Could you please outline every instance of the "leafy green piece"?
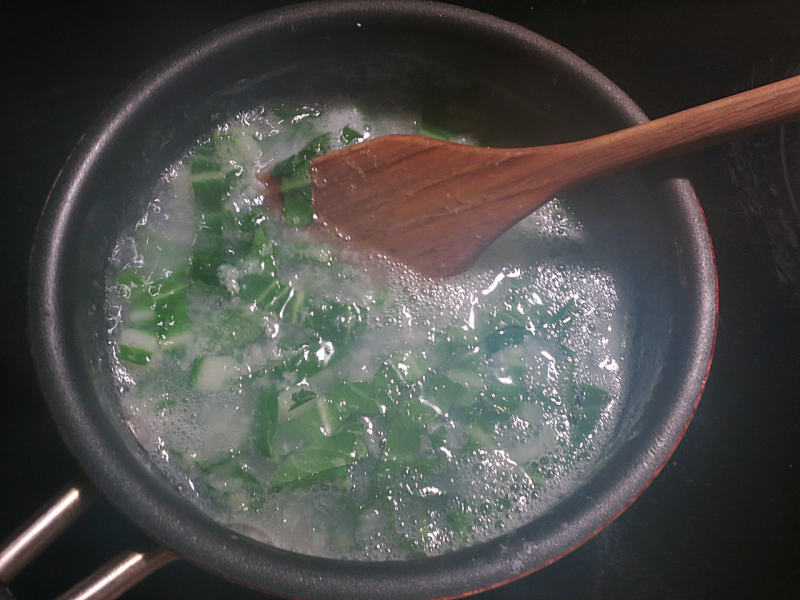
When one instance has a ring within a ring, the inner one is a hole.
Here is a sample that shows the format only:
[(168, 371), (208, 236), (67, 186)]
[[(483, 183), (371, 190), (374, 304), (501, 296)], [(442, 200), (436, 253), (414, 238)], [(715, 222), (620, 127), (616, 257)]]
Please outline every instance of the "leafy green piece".
[(294, 171), (290, 174), (281, 177), (281, 193), (286, 201), (286, 195), (296, 191), (303, 192), (310, 192), (311, 179), (310, 172), (310, 162), (306, 161), (297, 164)]
[(593, 432), (601, 415), (610, 401), (610, 397), (608, 392), (596, 386), (588, 384), (582, 384), (578, 388), (575, 398), (575, 405), (571, 413), (571, 419), (573, 426), (573, 441), (578, 441), (584, 438)]
[(312, 300), (305, 293), (293, 288), (284, 305), (281, 307), (279, 315), (285, 323), (298, 324), (303, 324), (307, 319), (312, 309)]
[(174, 407), (178, 403), (175, 397), (170, 396), (166, 398), (161, 400), (156, 403), (154, 407), (155, 411), (159, 412), (168, 408)]
[(585, 411), (591, 410), (601, 412), (607, 406), (610, 401), (610, 396), (606, 390), (590, 384), (582, 384), (578, 390), (577, 404), (582, 407)]
[(188, 285), (188, 283), (181, 273), (177, 273), (172, 276), (155, 281), (147, 286), (147, 291), (148, 295), (155, 299), (164, 297), (185, 290)]
[(120, 360), (136, 364), (144, 365), (150, 362), (152, 356), (150, 351), (143, 349), (123, 344), (120, 345), (118, 355)]
[(233, 225), (240, 231), (244, 233), (253, 233), (258, 229), (265, 229), (265, 225), (268, 223), (262, 205), (245, 203), (244, 206), (237, 206), (232, 203), (225, 206), (227, 212)]
[(214, 461), (200, 462), (195, 462), (196, 468), (206, 475), (205, 485), (224, 498), (229, 504), (243, 506), (250, 510), (255, 510), (262, 507), (266, 499), (265, 490), (258, 478), (239, 464), (230, 453)]
[(486, 320), (489, 332), (501, 330), (508, 326), (515, 326), (521, 328), (527, 328), (531, 323), (530, 315), (520, 313), (519, 311), (510, 309), (506, 307), (492, 307), (487, 311)]
[[(183, 271), (178, 271), (169, 276), (150, 283), (145, 283), (134, 274), (126, 274), (124, 280), (128, 282), (130, 293), (129, 297), (131, 309), (135, 310), (154, 309), (157, 301), (175, 293), (181, 292), (189, 285)], [(133, 283), (134, 277), (139, 283)]]
[(343, 302), (328, 300), (323, 300), (319, 306), (311, 311), (306, 321), (306, 325), (318, 332), (321, 337), (340, 342), (348, 342), (354, 340), (366, 328), (367, 309), (353, 302)]
[(302, 389), (292, 393), (292, 402), (289, 411), (295, 410), (297, 408), (317, 398), (317, 394), (313, 391), (308, 389)]
[(382, 391), (394, 402), (398, 402), (408, 384), (404, 375), (391, 361), (388, 360), (383, 362), (376, 372), (372, 379), (372, 383), (376, 389)]
[(310, 163), (304, 163), (297, 166), (297, 170), (292, 174), (281, 179), (281, 193), (284, 203), (284, 215), (287, 223), (294, 227), (305, 227), (313, 221), (313, 209), (310, 178)]
[(221, 171), (221, 164), (213, 154), (207, 153), (197, 152), (193, 158), (190, 171), (193, 175), (195, 174)]
[(436, 139), (444, 141), (450, 141), (452, 137), (450, 133), (444, 129), (432, 127), (420, 127), (420, 134), (430, 138)]
[(300, 379), (309, 377), (319, 372), (328, 364), (335, 352), (335, 347), (331, 344), (319, 338), (317, 338), (310, 343), (302, 345), (296, 353), (273, 368), (271, 373), (273, 377), (279, 377), (286, 373), (293, 373)]
[(266, 260), (265, 271), (268, 275), (276, 276), (274, 257), (274, 248), (268, 231), (265, 226), (261, 226), (254, 229), (250, 250), (250, 256), (255, 259)]
[(193, 389), (196, 385), (205, 360), (205, 356), (199, 356), (194, 359), (190, 368), (188, 384)]
[(301, 120), (309, 118), (317, 118), (321, 115), (321, 111), (315, 107), (307, 106), (303, 106), (297, 107), (284, 105), (278, 108), (274, 109), (274, 113), (281, 119), (290, 121), (294, 124)]
[(215, 287), (221, 286), (219, 275), (219, 267), (223, 264), (232, 264), (239, 257), (245, 254), (250, 249), (240, 242), (236, 240), (226, 238), (221, 232), (202, 226), (197, 233), (192, 249), (192, 254), (190, 258), (190, 273), (192, 278)]
[(547, 479), (536, 461), (533, 461), (526, 466), (524, 470), (530, 478), (534, 486), (542, 487), (546, 487), (547, 483)]
[(232, 169), (223, 170), (223, 155), (230, 155), (232, 149), (235, 145), (235, 141), (228, 132), (219, 132), (198, 147), (193, 155), (189, 178), (193, 189), (195, 202), (207, 221), (211, 214), (219, 212), (222, 208), (223, 202), (230, 192), (232, 182), (237, 176), (237, 172)]
[(517, 325), (508, 325), (497, 330), (488, 335), (484, 342), (487, 356), (491, 356), (495, 353), (503, 348), (513, 345), (517, 345), (523, 342), (525, 337), (529, 334), (528, 330)]
[(472, 451), (492, 449), (496, 446), (493, 438), (492, 423), (481, 419), (477, 419), (467, 426), (467, 442), (465, 449)]
[(463, 535), (470, 532), (474, 524), (474, 517), (462, 509), (457, 509), (446, 513), (446, 520), (451, 529), (456, 533)]
[(465, 386), (472, 394), (483, 388), (485, 376), (485, 356), (480, 347), (467, 351), (461, 351), (453, 356), (446, 369), (446, 374), (451, 380)]
[(451, 353), (462, 351), (471, 351), (480, 343), (480, 339), (474, 330), (451, 326), (445, 329), (443, 336), (437, 336), (437, 341), (447, 344)]
[(407, 400), (401, 410), (405, 410), (413, 421), (421, 425), (426, 426), (436, 419), (443, 412), (440, 407), (426, 400), (416, 397), (412, 397)]
[(423, 438), (426, 434), (423, 424), (412, 417), (407, 410), (397, 410), (388, 431), (381, 462), (407, 463), (419, 458), (420, 451)]
[(335, 257), (333, 253), (333, 247), (329, 244), (309, 244), (301, 242), (295, 242), (282, 249), (292, 252), (292, 260), (327, 267), (332, 266), (335, 261)]
[(303, 346), (311, 344), (317, 339), (315, 335), (309, 332), (307, 328), (284, 323), (280, 328), (280, 336), (278, 339), (278, 346), (280, 350), (291, 352), (299, 351)]
[[(117, 278), (117, 286), (123, 286), (128, 288), (134, 288), (142, 286), (143, 282), (136, 270), (130, 267), (128, 267), (119, 271)], [(130, 292), (130, 289), (127, 291)]]
[(263, 273), (253, 273), (245, 275), (238, 280), (239, 288), (239, 297), (244, 301), (250, 303), (255, 302), (259, 304), (266, 302), (268, 304), (281, 284), (275, 278)]
[(389, 401), (388, 395), (379, 391), (373, 384), (366, 382), (353, 382), (341, 384), (329, 392), (325, 394), (323, 407), (326, 411), (332, 428), (334, 432), (350, 419), (355, 416), (380, 414), (385, 411)]
[(344, 126), (340, 134), (339, 140), (342, 145), (346, 145), (361, 141), (364, 137), (364, 134), (360, 132), (349, 126)]
[(265, 293), (256, 300), (257, 304), (260, 308), (280, 314), (293, 292), (293, 288), (290, 285), (282, 283), (276, 280), (265, 292)]
[(227, 493), (229, 498), (244, 504), (249, 510), (255, 510), (262, 507), (266, 499), (266, 495), (263, 487), (257, 478), (251, 473), (247, 471), (240, 465), (236, 464), (232, 468), (230, 473), (233, 479), (238, 480), (240, 484), (240, 494), (237, 494), (235, 498), (231, 498), (231, 492)]
[(269, 387), (261, 390), (258, 395), (254, 419), (253, 432), (253, 439), (255, 448), (265, 456), (272, 456), (272, 446), (278, 424), (278, 415), (279, 411), (278, 402), (278, 390), (274, 387)]
[(488, 383), (485, 390), (478, 395), (478, 407), (483, 418), (493, 421), (510, 416), (528, 397), (527, 387), (520, 381), (509, 383), (502, 383), (494, 379)]
[(357, 460), (366, 456), (367, 451), (362, 432), (354, 429), (344, 431), (334, 436), (322, 438), (317, 442), (286, 456), (279, 466), (277, 471), (270, 484), (270, 490), (291, 489), (308, 486), (316, 483), (346, 476), (348, 467)]
[(216, 352), (223, 354), (230, 354), (235, 349), (242, 348), (255, 341), (263, 334), (264, 328), (260, 317), (248, 311), (234, 308), (221, 311), (215, 314), (213, 318), (201, 326), (200, 333), (202, 338), (212, 343)]
[(186, 331), (189, 325), (189, 320), (186, 295), (184, 291), (180, 291), (158, 298), (155, 303), (154, 310), (154, 314), (157, 337), (162, 340), (166, 340), (175, 335)]
[(415, 349), (404, 351), (393, 354), (390, 358), (391, 362), (395, 365), (402, 371), (406, 380), (413, 381), (421, 378), (429, 367), (434, 367), (429, 359), (426, 350)]
[(554, 325), (559, 326), (565, 325), (570, 321), (572, 317), (577, 311), (577, 304), (573, 298), (569, 298), (559, 309), (556, 313), (553, 314), (551, 321)]
[(330, 137), (330, 133), (325, 133), (312, 139), (297, 153), (279, 162), (272, 168), (271, 176), (281, 178), (281, 192), (284, 202), (284, 215), (288, 224), (294, 227), (305, 227), (313, 221), (313, 209), (310, 182), (310, 160), (326, 152)]
[(281, 179), (294, 176), (299, 170), (307, 168), (311, 159), (325, 153), (330, 139), (330, 133), (324, 133), (312, 139), (297, 153), (275, 164), (271, 172), (272, 176), (281, 178)]
[(209, 285), (219, 285), (218, 268), (222, 264), (220, 254), (216, 249), (206, 248), (198, 248), (193, 254), (191, 259), (192, 271), (192, 276), (196, 279)]
[(463, 385), (453, 381), (444, 374), (434, 371), (428, 371), (423, 378), (423, 393), (425, 398), (430, 400), (439, 407), (446, 411), (456, 407), (466, 408), (473, 403), (474, 396), (468, 392), (467, 388)]
[(288, 301), (294, 294), (293, 288), (289, 285), (281, 282), (264, 274), (252, 274), (242, 277), (239, 281), (240, 289), (239, 296), (245, 301), (256, 305), (258, 309), (281, 314)]
[(190, 176), (195, 202), (199, 209), (204, 213), (212, 213), (221, 210), (223, 200), (227, 195), (230, 189), (230, 178), (220, 171), (207, 171), (194, 173)]
[(309, 401), (288, 412), (288, 421), (280, 423), (273, 446), (277, 454), (288, 454), (320, 441), (328, 431), (321, 418), (318, 401)]

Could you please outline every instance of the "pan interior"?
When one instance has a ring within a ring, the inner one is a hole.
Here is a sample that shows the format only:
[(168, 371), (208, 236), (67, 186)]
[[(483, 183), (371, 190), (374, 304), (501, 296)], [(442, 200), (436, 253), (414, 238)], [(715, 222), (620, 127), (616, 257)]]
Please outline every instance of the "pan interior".
[(566, 203), (595, 239), (596, 261), (610, 266), (625, 292), (630, 344), (626, 351), (631, 375), (612, 437), (578, 488), (537, 520), (487, 544), (425, 562), (410, 561), (378, 567), (302, 558), (233, 535), (193, 509), (171, 488), (129, 432), (120, 413), (119, 392), (108, 362), (105, 296), (108, 257), (119, 233), (142, 214), (148, 193), (166, 165), (178, 159), (193, 142), (229, 116), (253, 106), (306, 99), (347, 97), (359, 102), (438, 113), (452, 119), (481, 114), (479, 135), (493, 145), (530, 145), (579, 139), (628, 125), (642, 118), (637, 108), (586, 66), (571, 66), (562, 53), (528, 32), (496, 29), (497, 21), (462, 14), (446, 25), (425, 8), (416, 13), (342, 10), (335, 14), (292, 13), (292, 28), (286, 19), (251, 20), (217, 34), (146, 78), (91, 131), (56, 185), (44, 220), (54, 226), (51, 239), (38, 242), (50, 258), (35, 278), (53, 315), (38, 334), (52, 362), (42, 377), (63, 434), (94, 479), (133, 520), (191, 559), (238, 581), (280, 593), (313, 595), (313, 585), (298, 580), (298, 572), (332, 578), (332, 595), (374, 598), (355, 584), (361, 577), (382, 582), (394, 597), (415, 597), (424, 579), (426, 595), (461, 593), (521, 574), (553, 558), (587, 538), (625, 506), (666, 459), (691, 413), (702, 383), (713, 334), (713, 269), (704, 225), (691, 191), (683, 184), (655, 179), (648, 171), (608, 178), (565, 195)]

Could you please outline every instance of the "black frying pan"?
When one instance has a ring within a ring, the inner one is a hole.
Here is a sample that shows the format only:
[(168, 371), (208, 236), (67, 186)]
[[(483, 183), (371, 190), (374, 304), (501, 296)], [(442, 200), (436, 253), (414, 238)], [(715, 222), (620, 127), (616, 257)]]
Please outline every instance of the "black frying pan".
[(411, 598), (461, 595), (500, 584), (547, 565), (587, 540), (626, 508), (659, 472), (691, 419), (709, 367), (716, 326), (716, 276), (709, 237), (698, 201), (687, 182), (661, 179), (652, 171), (640, 171), (602, 180), (568, 194), (568, 203), (591, 235), (604, 241), (600, 263), (614, 265), (632, 309), (629, 361), (632, 375), (615, 435), (577, 489), (536, 520), (493, 541), (441, 557), (384, 563), (359, 563), (316, 558), (275, 549), (232, 532), (208, 519), (172, 490), (120, 419), (117, 390), (107, 364), (103, 298), (107, 256), (118, 232), (141, 214), (145, 196), (164, 167), (179, 157), (192, 141), (236, 110), (291, 98), (326, 98), (346, 94), (366, 103), (407, 106), (418, 111), (465, 111), (484, 116), (480, 126), (487, 143), (502, 145), (551, 143), (595, 135), (645, 120), (637, 106), (608, 80), (572, 54), (521, 27), (479, 13), (432, 3), (390, 2), (320, 2), (254, 17), (212, 34), (148, 72), (99, 118), (71, 155), (53, 187), (39, 225), (32, 256), (30, 286), (32, 346), (43, 388), (61, 433), (95, 485), (156, 541), (191, 561), (232, 580), (281, 595), (354, 598)]

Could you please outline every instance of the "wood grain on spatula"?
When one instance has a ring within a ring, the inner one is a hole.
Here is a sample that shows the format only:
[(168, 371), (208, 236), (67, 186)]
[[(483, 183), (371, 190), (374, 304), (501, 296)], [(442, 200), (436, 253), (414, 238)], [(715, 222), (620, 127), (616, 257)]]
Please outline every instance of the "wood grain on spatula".
[(464, 270), (499, 235), (568, 186), (607, 171), (690, 150), (736, 134), (800, 116), (800, 75), (607, 135), (571, 143), (517, 149), (483, 148), (410, 135), (392, 135), (373, 139), (315, 158), (311, 163), (312, 196), (317, 220), (360, 250), (386, 256), (430, 277), (450, 276)]

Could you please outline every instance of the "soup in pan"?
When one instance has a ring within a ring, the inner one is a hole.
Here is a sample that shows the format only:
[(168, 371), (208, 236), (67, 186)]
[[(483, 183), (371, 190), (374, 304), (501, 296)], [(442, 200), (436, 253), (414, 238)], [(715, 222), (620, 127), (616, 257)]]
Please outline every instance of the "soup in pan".
[[(613, 425), (625, 383), (625, 324), (622, 298), (611, 272), (591, 260), (591, 234), (556, 200), (510, 230), (467, 273), (441, 281), (421, 277), (399, 265), (349, 252), (346, 243), (327, 238), (314, 223), (308, 164), (313, 156), (374, 136), (405, 131), (471, 143), (470, 132), (443, 132), (406, 113), (376, 119), (345, 103), (335, 105), (256, 108), (221, 125), (165, 171), (139, 221), (118, 240), (108, 266), (109, 345), (128, 426), (180, 493), (217, 521), (265, 543), (311, 555), (362, 560), (388, 560), (443, 553), (488, 540), (531, 520), (563, 495), (600, 450)], [(532, 239), (538, 252), (525, 251)]]

